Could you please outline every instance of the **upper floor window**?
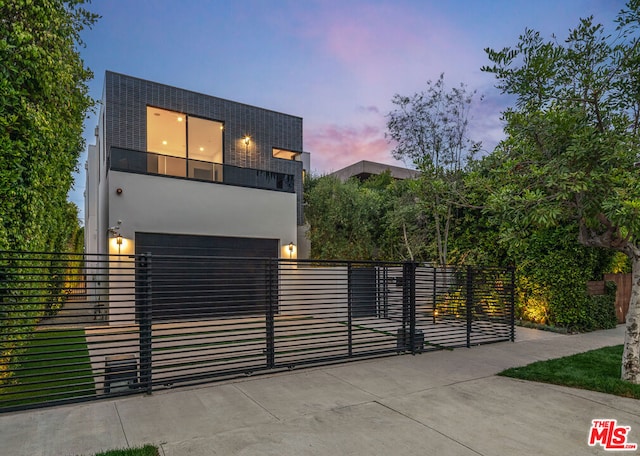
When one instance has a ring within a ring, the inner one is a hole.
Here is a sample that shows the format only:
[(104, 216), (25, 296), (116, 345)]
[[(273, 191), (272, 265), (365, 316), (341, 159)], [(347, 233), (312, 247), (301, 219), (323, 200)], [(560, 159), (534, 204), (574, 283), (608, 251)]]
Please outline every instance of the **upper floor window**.
[(293, 151), (277, 148), (273, 148), (273, 157), (282, 159), (299, 161), (300, 159), (301, 154), (302, 153)]
[(169, 110), (152, 107), (147, 107), (147, 152), (158, 154), (156, 158), (157, 163), (149, 164), (158, 173), (179, 176), (197, 177), (191, 175), (200, 168), (213, 169), (210, 165), (198, 165), (198, 162), (215, 163), (223, 163), (223, 123), (200, 118)]

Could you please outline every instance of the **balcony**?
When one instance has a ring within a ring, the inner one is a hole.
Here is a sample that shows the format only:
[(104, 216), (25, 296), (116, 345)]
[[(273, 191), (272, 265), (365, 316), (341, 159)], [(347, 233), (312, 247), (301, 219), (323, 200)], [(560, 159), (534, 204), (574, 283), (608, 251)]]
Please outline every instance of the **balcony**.
[(110, 164), (110, 170), (152, 175), (156, 175), (237, 186), (293, 193), (295, 192), (293, 175), (269, 171), (234, 166), (165, 155), (127, 149), (111, 147)]

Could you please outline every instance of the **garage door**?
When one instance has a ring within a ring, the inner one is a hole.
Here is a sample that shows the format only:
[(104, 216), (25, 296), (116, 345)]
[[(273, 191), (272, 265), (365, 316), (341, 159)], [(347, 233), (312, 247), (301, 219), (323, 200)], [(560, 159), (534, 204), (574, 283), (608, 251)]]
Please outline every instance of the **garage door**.
[(185, 235), (155, 233), (136, 233), (136, 254), (152, 253), (152, 317), (154, 321), (165, 320), (194, 320), (213, 317), (220, 318), (264, 314), (270, 296), (277, 282), (277, 274), (268, 258), (278, 258), (279, 240), (233, 237)]

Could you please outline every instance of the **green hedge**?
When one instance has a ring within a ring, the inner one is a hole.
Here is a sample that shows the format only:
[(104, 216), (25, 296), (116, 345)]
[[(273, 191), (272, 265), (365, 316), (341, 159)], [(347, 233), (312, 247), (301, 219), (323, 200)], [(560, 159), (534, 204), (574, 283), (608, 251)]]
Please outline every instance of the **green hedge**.
[(517, 270), (517, 316), (522, 319), (542, 324), (565, 328), (571, 331), (588, 331), (613, 327), (616, 323), (615, 312), (615, 284), (608, 284), (606, 296), (588, 296), (586, 288), (586, 281), (600, 279), (611, 263), (613, 252), (607, 250), (591, 248), (580, 245), (577, 241), (571, 225), (563, 228), (541, 231), (532, 236), (522, 254), (523, 259), (519, 263)]

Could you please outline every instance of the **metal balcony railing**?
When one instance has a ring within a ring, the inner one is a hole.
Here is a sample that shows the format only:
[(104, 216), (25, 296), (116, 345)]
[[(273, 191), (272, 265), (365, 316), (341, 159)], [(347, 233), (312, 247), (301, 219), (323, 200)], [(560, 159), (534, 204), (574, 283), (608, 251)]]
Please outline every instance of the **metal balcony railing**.
[(295, 193), (294, 179), (293, 175), (264, 170), (240, 167), (179, 157), (121, 148), (111, 147), (110, 164), (111, 170), (172, 177), (220, 183), (229, 185), (284, 192)]

